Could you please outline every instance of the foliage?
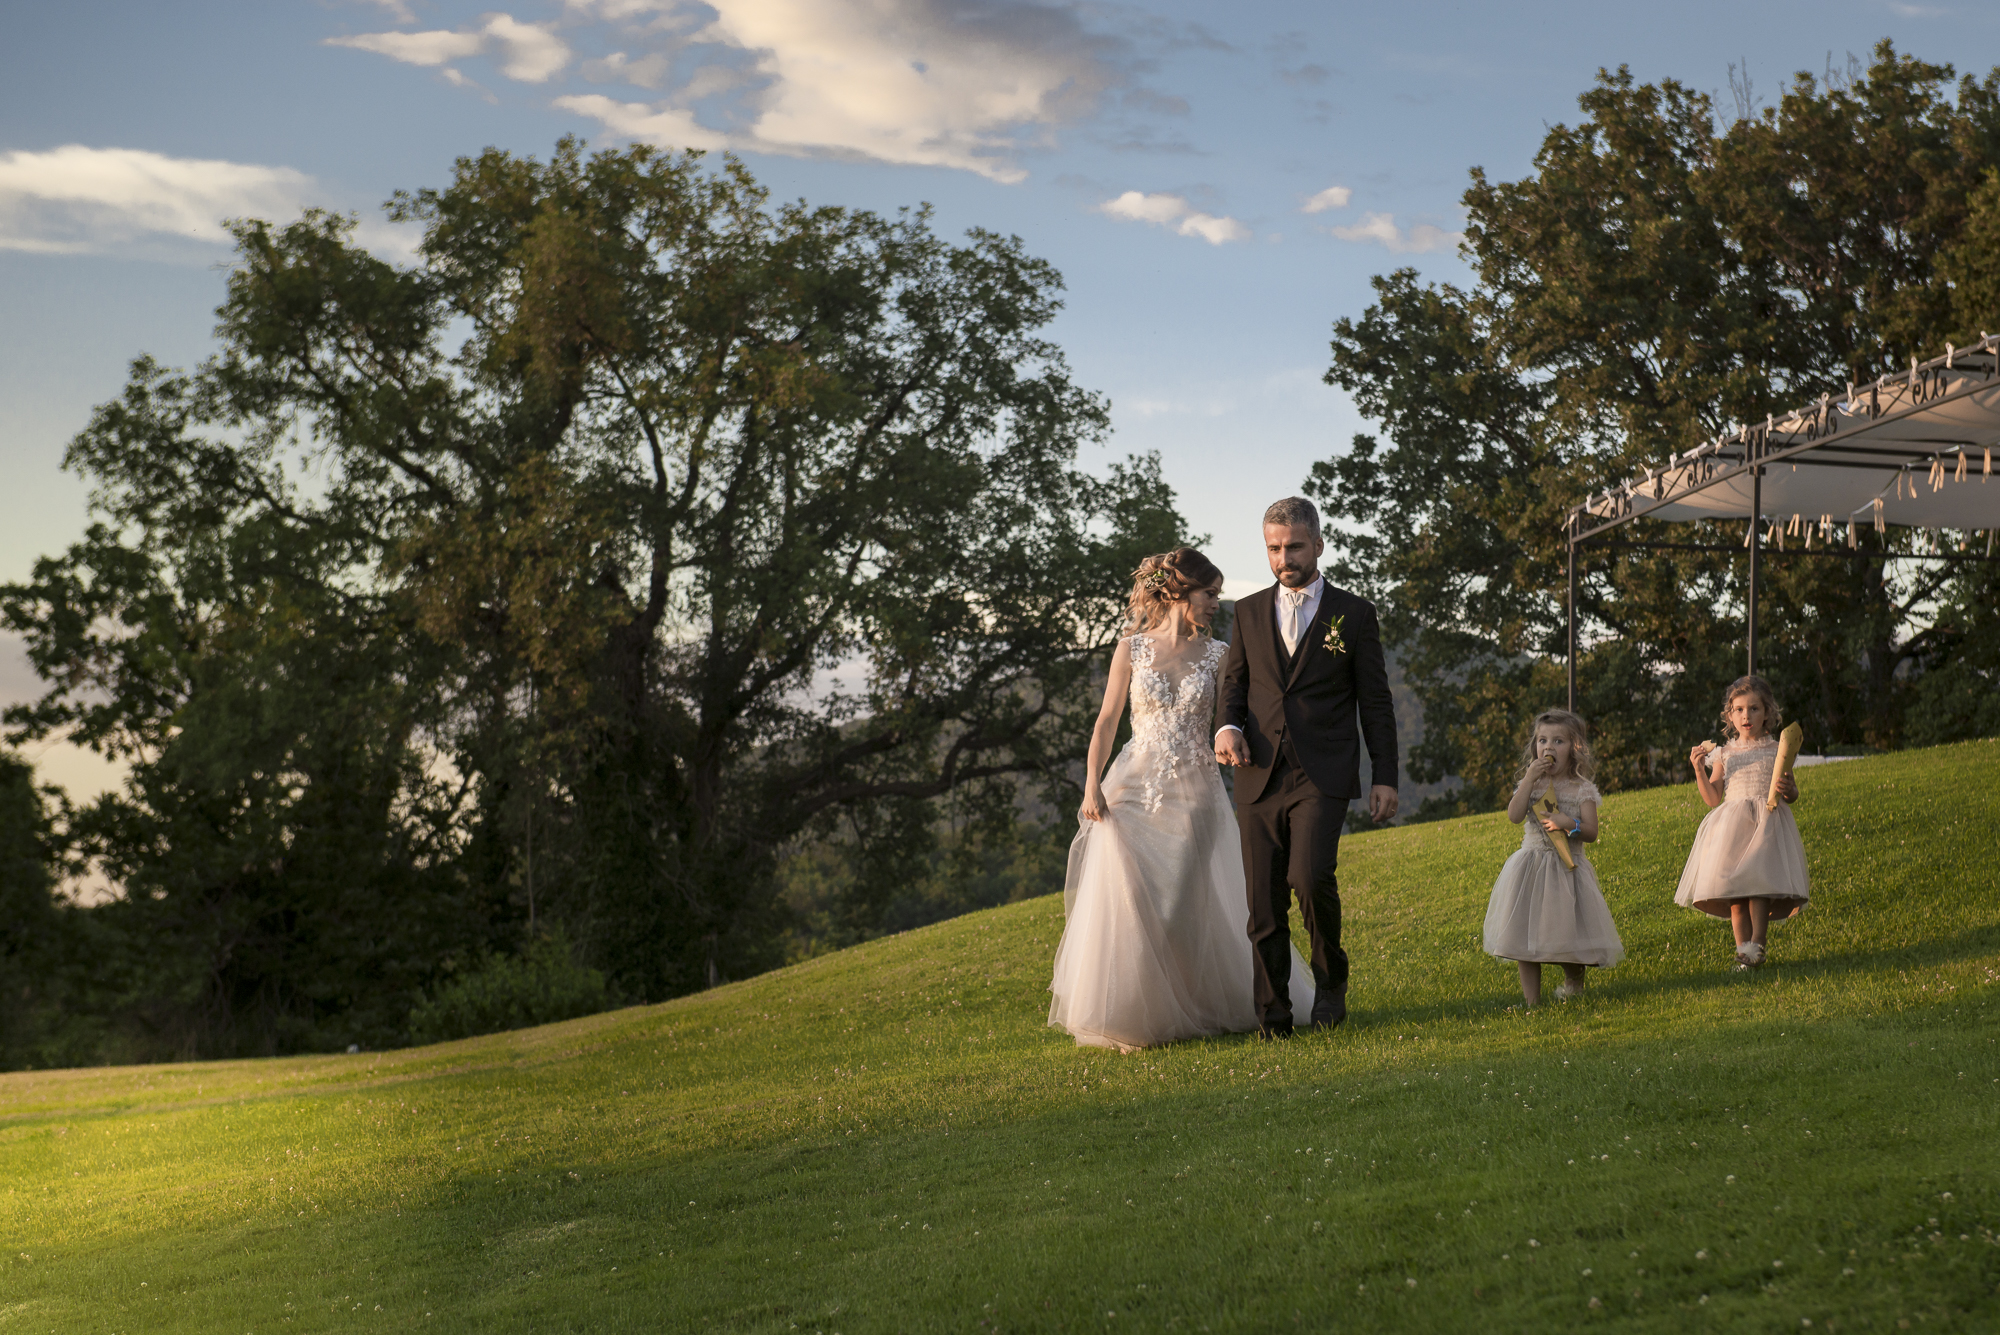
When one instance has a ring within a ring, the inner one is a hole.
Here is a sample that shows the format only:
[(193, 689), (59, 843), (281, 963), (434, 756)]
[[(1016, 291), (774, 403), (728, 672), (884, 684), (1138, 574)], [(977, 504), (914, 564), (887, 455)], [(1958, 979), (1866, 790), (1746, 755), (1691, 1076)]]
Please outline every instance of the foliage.
[[(1991, 242), (2000, 221), (2000, 72), (1950, 88), (1951, 68), (1900, 56), (1885, 42), (1864, 75), (1796, 78), (1779, 105), (1720, 126), (1708, 98), (1671, 81), (1641, 86), (1622, 68), (1581, 97), (1582, 122), (1549, 130), (1529, 177), (1499, 184), (1475, 169), (1465, 200), (1472, 287), (1422, 283), (1411, 269), (1376, 279), (1377, 302), (1360, 318), (1336, 323), (1329, 382), (1348, 390), (1385, 433), (1315, 466), (1307, 485), (1335, 521), (1355, 526), (1338, 572), (1382, 601), (1385, 633), (1424, 703), (1427, 734), (1411, 760), (1417, 779), (1461, 778), (1456, 796), (1426, 803), (1431, 812), (1486, 809), (1505, 800), (1525, 719), (1563, 696), (1565, 511), (1581, 498), (1724, 429), (1889, 370), (2000, 323), (2000, 279)], [(1718, 552), (1642, 551), (1589, 547), (1580, 577), (1580, 707), (1594, 725), (1609, 787), (1678, 780), (1687, 746), (1710, 729), (1721, 687), (1740, 672), (1742, 558)], [(1924, 615), (1935, 600), (1970, 604), (1978, 575), (1890, 563), (1866, 553), (1839, 559), (1776, 556), (1764, 566), (1759, 665), (1817, 744), (1884, 746), (1969, 733), (1910, 732), (1913, 671), (1970, 648)], [(1619, 536), (1738, 547), (1740, 527), (1641, 524)]]
[(448, 187), (397, 196), (392, 215), (423, 229), (416, 263), (398, 267), (353, 245), (351, 220), (313, 211), (289, 225), (242, 221), (214, 358), (189, 374), (138, 361), (122, 398), (101, 408), (68, 457), (93, 482), (101, 523), (0, 602), (53, 691), (11, 719), (24, 738), (62, 730), (134, 762), (132, 786), (79, 817), (77, 835), (126, 890), (105, 919), (139, 948), (118, 968), (119, 1010), (141, 1051), (204, 1054), (389, 1043), (441, 961), (503, 944), (529, 916), (554, 920), (622, 995), (660, 999), (775, 962), (786, 934), (773, 865), (780, 849), (854, 821), (918, 831), (947, 796), (961, 821), (1012, 823), (1022, 787), (1059, 790), (1087, 735), (1091, 665), (1113, 639), (1124, 572), (1183, 535), (1153, 459), (1084, 472), (1077, 455), (1107, 430), (1103, 401), (1071, 383), (1060, 350), (1037, 334), (1059, 310), (1060, 277), (1013, 239), (975, 230), (958, 246), (934, 236), (927, 216), (771, 204), (741, 165), (634, 150), (590, 155), (568, 140), (546, 164), (493, 150), (460, 162)]
[(409, 1016), (409, 1035), (414, 1043), (431, 1043), (556, 1022), (609, 1009), (613, 1000), (602, 972), (577, 964), (567, 935), (559, 929), (537, 935), (516, 955), (488, 955), (464, 971), (452, 973), (427, 992)]
[(1630, 954), (1576, 1001), (1522, 1014), (1512, 965), (1482, 955), (1477, 934), (1491, 880), (1520, 833), (1497, 814), (1356, 835), (1341, 847), (1355, 1009), (1340, 1032), (1274, 1047), (1245, 1036), (1123, 1054), (1080, 1048), (1046, 1024), (1049, 963), (1063, 920), (1053, 896), (979, 913), (662, 1005), (427, 1051), (0, 1077), (12, 1125), (0, 1148), (9, 1302), (28, 1329), (239, 1330), (271, 1313), (452, 1331), (534, 1328), (902, 1331), (1108, 1329), (1553, 1330), (1599, 1323), (1621, 1330), (1991, 1330), (1996, 1310), (1995, 1038), (2000, 1035), (2000, 885), (1991, 874), (2000, 743), (1981, 742), (1802, 770), (1799, 814), (1814, 904), (1773, 932), (1774, 962), (1753, 976), (1731, 974), (1727, 927), (1671, 903), (1670, 890), (1703, 807), (1689, 784), (1612, 798), (1593, 855)]
[(59, 1022), (65, 973), (73, 958), (67, 918), (54, 901), (54, 831), (42, 795), (34, 788), (32, 765), (12, 753), (0, 751), (0, 1067), (47, 1064), (51, 1055), (50, 1032)]
[(1010, 826), (989, 821), (940, 831), (932, 827), (916, 832), (852, 822), (838, 836), (805, 844), (780, 863), (782, 898), (795, 929), (790, 954), (795, 960), (849, 946), (882, 934), (903, 932), (967, 913), (1050, 893), (1062, 887), (1073, 828), (1065, 823), (1025, 818)]

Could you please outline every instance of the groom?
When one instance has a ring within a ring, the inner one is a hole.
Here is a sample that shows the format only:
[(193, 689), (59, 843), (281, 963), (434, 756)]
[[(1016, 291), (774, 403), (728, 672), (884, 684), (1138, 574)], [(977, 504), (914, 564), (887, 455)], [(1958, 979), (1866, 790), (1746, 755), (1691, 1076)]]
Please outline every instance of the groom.
[(1293, 496), (1270, 505), (1262, 528), (1269, 564), (1279, 583), (1238, 601), (1220, 689), (1222, 723), (1214, 742), (1218, 762), (1238, 767), (1234, 787), (1248, 890), (1248, 933), (1253, 946), (1254, 998), (1263, 1037), (1286, 1038), (1293, 1032), (1288, 921), (1291, 893), (1296, 889), (1311, 948), (1313, 1028), (1331, 1028), (1345, 1020), (1349, 959), (1340, 944), (1341, 907), (1336, 876), (1337, 848), (1349, 799), (1359, 796), (1359, 747), (1365, 738), (1371, 762), (1370, 817), (1380, 824), (1396, 814), (1398, 768), (1396, 727), (1374, 605), (1325, 581), (1316, 565), (1324, 549), (1318, 513), (1308, 501)]

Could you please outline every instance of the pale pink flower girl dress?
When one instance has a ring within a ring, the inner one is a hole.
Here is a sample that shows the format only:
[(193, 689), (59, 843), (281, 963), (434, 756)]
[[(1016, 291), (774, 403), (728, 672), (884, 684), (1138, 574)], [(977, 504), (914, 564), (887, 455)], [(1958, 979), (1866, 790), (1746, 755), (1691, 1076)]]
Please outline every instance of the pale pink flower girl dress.
[(1709, 754), (1710, 775), (1722, 769), (1725, 799), (1708, 813), (1698, 828), (1674, 901), (1728, 920), (1733, 901), (1762, 897), (1769, 900), (1769, 921), (1776, 922), (1792, 916), (1810, 900), (1804, 846), (1789, 804), (1780, 800), (1772, 811), (1765, 808), (1778, 748), (1777, 739), (1769, 736), (1753, 741), (1733, 740)]
[[(1528, 963), (1565, 963), (1604, 967), (1617, 964), (1625, 953), (1582, 840), (1569, 842), (1577, 866), (1572, 871), (1560, 859), (1539, 819), (1541, 812), (1532, 809), (1522, 824), (1522, 843), (1503, 866), (1490, 895), (1483, 935), (1484, 951), (1499, 958)], [(1536, 804), (1552, 790), (1564, 826), (1579, 820), (1584, 802), (1601, 803), (1600, 791), (1588, 779), (1557, 779), (1534, 794)]]

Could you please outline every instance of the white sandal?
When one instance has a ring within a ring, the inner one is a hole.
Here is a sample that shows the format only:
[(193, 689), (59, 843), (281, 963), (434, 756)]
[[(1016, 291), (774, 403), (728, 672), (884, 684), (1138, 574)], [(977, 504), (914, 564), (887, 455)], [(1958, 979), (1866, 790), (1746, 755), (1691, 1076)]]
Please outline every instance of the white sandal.
[(1753, 941), (1739, 944), (1736, 950), (1736, 967), (1741, 970), (1749, 970), (1761, 966), (1765, 959), (1766, 949)]
[(1554, 995), (1558, 1001), (1567, 1001), (1582, 995), (1586, 989), (1585, 984), (1574, 984), (1566, 981), (1556, 987)]

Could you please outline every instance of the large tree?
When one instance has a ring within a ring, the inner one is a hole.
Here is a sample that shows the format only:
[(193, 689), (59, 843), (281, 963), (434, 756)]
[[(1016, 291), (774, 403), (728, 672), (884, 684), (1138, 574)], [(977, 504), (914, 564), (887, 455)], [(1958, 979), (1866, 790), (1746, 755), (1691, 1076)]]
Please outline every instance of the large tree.
[[(1561, 695), (1565, 510), (1584, 496), (1731, 426), (1906, 365), (2000, 322), (1987, 232), (1999, 201), (1986, 179), (2000, 161), (2000, 73), (1952, 85), (1952, 69), (1900, 56), (1885, 42), (1869, 67), (1850, 76), (1799, 74), (1778, 105), (1722, 123), (1708, 98), (1671, 81), (1641, 86), (1622, 68), (1581, 97), (1582, 121), (1549, 130), (1529, 177), (1497, 183), (1476, 169), (1464, 198), (1471, 287), (1424, 283), (1409, 269), (1376, 280), (1377, 304), (1336, 326), (1328, 381), (1349, 391), (1383, 432), (1316, 466), (1307, 484), (1335, 518), (1358, 526), (1343, 573), (1384, 600), (1384, 628), (1425, 705), (1427, 733), (1411, 767), (1419, 779), (1459, 776), (1462, 788), (1431, 811), (1487, 808), (1505, 799), (1526, 717)], [(1740, 670), (1742, 560), (1729, 555), (1611, 548), (1591, 553), (1580, 588), (1582, 700), (1616, 785), (1680, 778), (1687, 743), (1709, 728), (1720, 688)], [(1851, 558), (1769, 562), (1760, 664), (1819, 743), (1895, 745), (1905, 736), (1911, 677), (1977, 653), (1975, 619), (1925, 616), (1938, 599), (1957, 607), (1984, 575), (1897, 567), (1866, 551)], [(1736, 546), (1741, 525), (1640, 526), (1626, 535)]]
[(1150, 459), (1087, 472), (1078, 454), (1106, 433), (1104, 402), (1071, 383), (1060, 350), (1037, 333), (1059, 309), (1060, 277), (1013, 239), (976, 231), (956, 245), (934, 236), (926, 216), (772, 204), (743, 168), (638, 150), (590, 155), (568, 140), (547, 163), (493, 151), (460, 162), (449, 186), (397, 197), (392, 214), (423, 229), (415, 263), (397, 266), (354, 245), (350, 220), (315, 212), (285, 226), (243, 221), (213, 359), (187, 375), (143, 363), (71, 448), (70, 463), (95, 481), (104, 523), (4, 601), (54, 691), (15, 719), (19, 736), (64, 729), (135, 760), (134, 784), (78, 823), (125, 888), (119, 908), (173, 941), (166, 982), (135, 966), (133, 987), (184, 1051), (293, 1046), (392, 1034), (415, 983), (452, 951), (488, 946), (528, 915), (555, 918), (627, 996), (660, 998), (767, 962), (783, 928), (772, 905), (774, 855), (839, 818), (904, 852), (920, 846), (941, 797), (988, 820), (1012, 820), (1023, 782), (1061, 785), (1084, 737), (1091, 664), (1116, 631), (1118, 586), (1139, 555), (1176, 542), (1183, 527)]

